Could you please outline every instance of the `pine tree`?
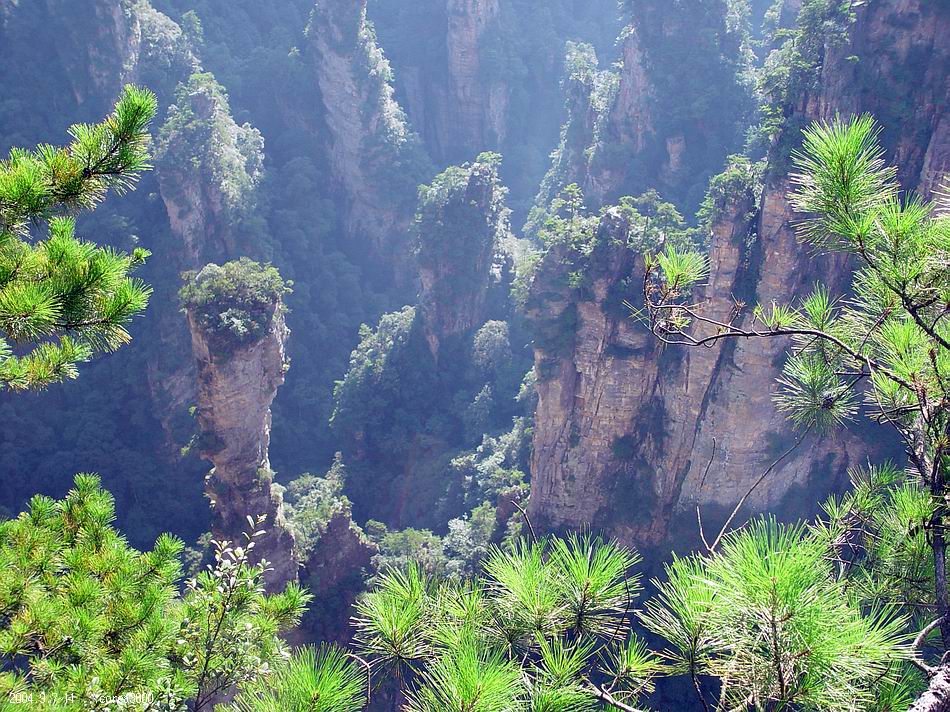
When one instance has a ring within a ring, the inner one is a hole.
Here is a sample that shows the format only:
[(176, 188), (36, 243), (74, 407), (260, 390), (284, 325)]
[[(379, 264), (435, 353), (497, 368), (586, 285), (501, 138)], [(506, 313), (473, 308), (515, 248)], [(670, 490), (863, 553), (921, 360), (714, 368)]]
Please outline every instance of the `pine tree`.
[(409, 712), (443, 712), (450, 709), (482, 712), (594, 712), (602, 702), (616, 709), (635, 710), (627, 703), (652, 688), (653, 678), (660, 673), (659, 661), (635, 635), (628, 637), (634, 598), (639, 589), (632, 569), (639, 560), (636, 554), (620, 546), (590, 537), (573, 535), (568, 538), (519, 543), (508, 549), (496, 548), (489, 554), (478, 577), (467, 581), (441, 581), (429, 577), (419, 565), (383, 573), (377, 587), (357, 603), (356, 641), (376, 679), (395, 679), (403, 686)]
[(114, 509), (112, 497), (100, 488), (97, 477), (81, 474), (63, 501), (34, 496), (28, 511), (0, 524), (0, 698), (0, 709), (75, 712), (98, 710), (207, 710), (234, 685), (254, 685), (289, 654), (278, 634), (296, 625), (310, 596), (292, 584), (281, 594), (265, 596), (261, 583), (266, 564), (250, 565), (247, 556), (259, 534), (253, 521), (244, 546), (215, 541), (214, 564), (187, 583), (179, 596), (181, 541), (167, 535), (160, 537), (152, 551), (138, 552), (113, 527)]
[[(132, 189), (141, 173), (149, 168), (148, 128), (157, 108), (153, 93), (127, 85), (111, 115), (98, 125), (78, 124), (68, 130), (73, 142), (62, 148), (43, 144), (33, 150), (15, 149), (0, 164), (0, 386), (16, 390), (41, 388), (77, 376), (76, 366), (99, 352), (112, 350), (130, 341), (126, 326), (133, 316), (142, 312), (147, 305), (150, 288), (128, 275), (148, 257), (148, 251), (138, 248), (129, 255), (77, 238), (74, 214), (97, 206), (111, 190), (119, 194)], [(32, 238), (44, 225), (47, 233), (41, 240)]]
[[(853, 255), (857, 265), (851, 297), (836, 297), (822, 284), (796, 305), (755, 306), (750, 315), (740, 308), (725, 322), (708, 317), (689, 292), (709, 274), (706, 256), (673, 248), (648, 260), (644, 292), (646, 318), (653, 333), (665, 343), (701, 347), (723, 339), (788, 338), (792, 344), (776, 402), (799, 428), (823, 431), (851, 420), (859, 414), (862, 395), (870, 418), (894, 429), (904, 443), (914, 487), (901, 486), (895, 495), (884, 498), (894, 506), (888, 515), (865, 519), (868, 502), (860, 499), (832, 506), (829, 527), (838, 548), (851, 549), (853, 535), (873, 542), (859, 568), (873, 571), (879, 582), (891, 580), (884, 593), (889, 599), (902, 590), (915, 599), (895, 602), (930, 617), (917, 642), (921, 646), (936, 629), (941, 631), (940, 653), (950, 650), (950, 593), (946, 574), (950, 445), (950, 215), (945, 204), (927, 202), (918, 195), (901, 193), (895, 169), (886, 165), (872, 117), (814, 125), (805, 132), (803, 149), (794, 155), (792, 206), (805, 217), (798, 223), (799, 239), (825, 250)], [(931, 679), (931, 691), (913, 710), (950, 710), (950, 668), (943, 653), (939, 668), (917, 662)], [(932, 567), (921, 567), (916, 550), (896, 541), (894, 536), (914, 540), (922, 532), (931, 550)], [(891, 576), (901, 556), (925, 577), (910, 587)], [(918, 599), (920, 583), (930, 584), (932, 593)], [(861, 497), (881, 496), (865, 488)], [(911, 516), (909, 520), (893, 522), (895, 516)], [(877, 563), (874, 556), (888, 554)]]
[[(648, 629), (666, 639), (671, 646), (664, 653), (672, 673), (688, 676), (706, 710), (789, 709), (818, 712), (833, 710), (904, 710), (915, 681), (903, 675), (912, 651), (905, 618), (881, 606), (864, 609), (850, 593), (851, 580), (833, 575), (834, 554), (830, 544), (802, 525), (785, 526), (767, 518), (726, 536), (717, 552), (676, 560), (666, 567), (664, 580), (655, 581), (659, 595), (647, 602), (641, 618)], [(719, 685), (703, 685), (714, 678)]]

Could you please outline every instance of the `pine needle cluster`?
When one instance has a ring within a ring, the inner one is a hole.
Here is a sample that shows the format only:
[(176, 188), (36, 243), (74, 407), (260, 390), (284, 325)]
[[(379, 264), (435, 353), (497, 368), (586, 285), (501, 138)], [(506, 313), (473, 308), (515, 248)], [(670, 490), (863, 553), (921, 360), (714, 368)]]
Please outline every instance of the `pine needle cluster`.
[(478, 578), (465, 582), (432, 580), (418, 565), (385, 573), (376, 588), (357, 603), (356, 641), (373, 672), (401, 681), (408, 699), (406, 710), (417, 712), (464, 710), (472, 712), (581, 712), (598, 709), (606, 695), (625, 700), (650, 689), (660, 663), (639, 639), (626, 640), (638, 587), (633, 568), (640, 560), (635, 553), (619, 545), (587, 536), (573, 536), (492, 549)]
[(40, 495), (33, 498), (28, 511), (0, 524), (0, 671), (0, 708), (64, 712), (88, 712), (92, 710), (208, 710), (235, 686), (254, 685), (290, 656), (279, 634), (297, 624), (309, 597), (296, 585), (269, 597), (262, 588), (266, 563), (251, 565), (247, 557), (260, 533), (254, 520), (244, 546), (216, 541), (214, 563), (180, 590), (182, 542), (164, 534), (149, 552), (133, 550), (113, 526), (114, 500), (93, 475), (78, 475), (74, 487), (61, 502)]
[[(96, 207), (110, 190), (120, 194), (133, 188), (142, 172), (149, 168), (148, 128), (157, 108), (153, 93), (127, 85), (111, 115), (99, 124), (78, 124), (68, 130), (73, 142), (63, 148), (40, 144), (35, 150), (15, 149), (0, 164), (0, 386), (17, 390), (42, 388), (77, 376), (77, 364), (91, 358), (95, 353), (113, 350), (129, 342), (128, 321), (146, 308), (151, 289), (129, 274), (146, 260), (148, 252), (140, 247), (127, 254), (77, 238), (74, 214)], [(41, 239), (33, 239), (33, 234), (43, 229), (48, 233)]]

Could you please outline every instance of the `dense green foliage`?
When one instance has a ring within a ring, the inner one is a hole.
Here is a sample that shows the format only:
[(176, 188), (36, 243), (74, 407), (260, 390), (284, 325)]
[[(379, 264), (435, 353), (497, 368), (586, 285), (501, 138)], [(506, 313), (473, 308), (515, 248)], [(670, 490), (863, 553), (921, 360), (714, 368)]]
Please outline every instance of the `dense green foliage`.
[(28, 512), (0, 524), (0, 563), (5, 571), (0, 588), (0, 660), (0, 702), (6, 707), (27, 704), (30, 709), (83, 712), (117, 709), (207, 710), (216, 696), (233, 685), (257, 680), (287, 651), (278, 634), (296, 624), (310, 596), (292, 584), (281, 594), (266, 596), (260, 587), (265, 564), (251, 565), (246, 558), (258, 535), (253, 520), (244, 545), (216, 542), (214, 564), (187, 583), (179, 596), (181, 542), (167, 535), (160, 538), (151, 552), (134, 551), (113, 527), (114, 509), (111, 495), (100, 489), (97, 477), (80, 475), (64, 501), (35, 496)]
[[(466, 135), (455, 135), (450, 104), (442, 91), (452, 72), (447, 41), (448, 23), (457, 21), (443, 1), (429, 0), (407, 3), (396, 0), (369, 0), (368, 12), (394, 69), (397, 96), (439, 167), (465, 161), (482, 151), (499, 151), (508, 159), (500, 170), (504, 181), (512, 190), (510, 203), (516, 224), (523, 222), (548, 164), (551, 147), (556, 143), (561, 118), (560, 67), (566, 43), (588, 42), (604, 56), (610, 53), (621, 26), (615, 0), (594, 0), (583, 3), (555, 0), (540, 5), (532, 0), (515, 0), (499, 4), (497, 15), (491, 17), (478, 38), (476, 86), (496, 102), (504, 95), (504, 135), (494, 133), (495, 120), (488, 120), (483, 128), (484, 142), (473, 146)], [(417, 97), (412, 78), (418, 77), (425, 93)], [(473, 108), (480, 112), (491, 108), (483, 104)]]
[[(864, 610), (848, 590), (852, 579), (838, 575), (824, 528), (786, 527), (764, 519), (726, 537), (717, 553), (675, 560), (654, 584), (658, 593), (635, 615), (632, 602), (639, 589), (633, 568), (639, 557), (617, 545), (576, 536), (491, 550), (473, 578), (444, 577), (415, 563), (388, 571), (358, 605), (356, 642), (376, 673), (398, 680), (405, 689), (409, 710), (589, 710), (638, 704), (662, 676), (685, 676), (717, 711), (791, 705), (800, 710), (899, 709), (909, 701), (919, 684), (915, 676), (903, 677), (911, 651), (905, 619), (885, 609)], [(656, 656), (630, 627), (635, 623), (667, 641), (663, 653)], [(711, 678), (719, 682), (704, 689)]]
[[(432, 378), (434, 363), (419, 329), (415, 309), (407, 307), (400, 311), (385, 315), (375, 330), (365, 326), (361, 330), (361, 343), (351, 356), (350, 367), (344, 379), (337, 384), (335, 393), (337, 405), (330, 423), (344, 438), (370, 438), (368, 445), (395, 454), (408, 447), (411, 432), (421, 432), (426, 426), (428, 406), (434, 396), (433, 389), (436, 385)], [(435, 428), (428, 428), (430, 433), (437, 434)]]
[(311, 551), (315, 549), (329, 522), (336, 516), (350, 513), (350, 502), (343, 492), (346, 477), (345, 466), (339, 453), (336, 459), (324, 477), (318, 477), (308, 473), (292, 480), (283, 491), (285, 507), (285, 517), (294, 536), (295, 544), (300, 552), (300, 559), (304, 561)]
[(501, 185), (498, 174), (501, 158), (496, 154), (480, 154), (474, 163), (451, 167), (437, 176), (430, 184), (420, 186), (418, 206), (413, 228), (414, 236), (413, 252), (422, 268), (451, 270), (451, 280), (439, 279), (426, 297), (443, 308), (460, 298), (465, 298), (487, 284), (491, 276), (484, 264), (491, 259), (508, 233), (508, 210), (504, 203), (508, 191)]
[(254, 685), (250, 685), (236, 698), (233, 709), (237, 712), (350, 712), (362, 708), (366, 699), (367, 682), (365, 673), (358, 663), (339, 649), (331, 647), (322, 647), (318, 649), (308, 648), (296, 652), (290, 660), (275, 671), (274, 675), (262, 679)]
[[(110, 190), (121, 193), (133, 187), (140, 173), (148, 168), (147, 131), (156, 109), (154, 94), (128, 86), (111, 116), (98, 125), (77, 124), (68, 131), (74, 140), (64, 149), (45, 144), (34, 150), (14, 149), (0, 165), (0, 387), (18, 390), (44, 387), (77, 376), (76, 364), (91, 358), (97, 352), (114, 350), (130, 340), (126, 327), (131, 318), (145, 309), (151, 289), (128, 274), (143, 263), (149, 252), (140, 248), (129, 255), (77, 239), (71, 213), (96, 207)], [(32, 241), (28, 227), (46, 222), (50, 234), (44, 239)]]
[[(768, 41), (773, 45), (758, 75), (758, 90), (765, 100), (762, 122), (755, 130), (773, 140), (784, 128), (794, 109), (795, 104), (807, 91), (816, 88), (827, 45), (846, 40), (848, 27), (854, 18), (853, 4), (832, 0), (804, 0), (793, 27), (776, 27)], [(788, 135), (797, 140), (798, 127), (792, 126)], [(780, 25), (780, 18), (773, 12), (773, 22)]]
[(215, 343), (225, 354), (260, 337), (270, 326), (276, 312), (283, 309), (283, 298), (291, 291), (275, 267), (259, 264), (245, 257), (222, 265), (210, 264), (197, 271), (183, 274), (185, 284), (179, 294), (182, 304), (204, 331), (215, 339)]

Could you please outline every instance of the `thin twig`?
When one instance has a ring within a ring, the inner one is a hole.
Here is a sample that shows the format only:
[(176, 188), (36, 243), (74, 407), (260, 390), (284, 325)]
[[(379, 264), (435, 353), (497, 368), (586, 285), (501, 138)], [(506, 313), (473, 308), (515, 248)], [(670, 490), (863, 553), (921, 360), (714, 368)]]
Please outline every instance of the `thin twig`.
[(353, 653), (347, 653), (347, 657), (351, 658), (362, 664), (366, 670), (367, 676), (367, 698), (366, 703), (368, 706), (371, 702), (372, 680), (372, 669), (369, 663), (361, 657)]
[(703, 544), (706, 548), (709, 553), (713, 552), (705, 536), (704, 531), (703, 523), (702, 523), (700, 507), (698, 504), (696, 507), (696, 514), (700, 537)]
[(704, 487), (709, 471), (716, 455), (717, 447), (717, 440), (714, 436), (712, 439), (712, 451), (709, 459), (704, 470), (703, 475), (701, 480), (700, 489)]
[(625, 704), (612, 696), (611, 693), (604, 689), (595, 685), (591, 685), (590, 690), (594, 697), (607, 705), (626, 712), (643, 712), (643, 711)]
[[(717, 440), (714, 436), (712, 439), (712, 451), (701, 478), (700, 489), (704, 487), (709, 471), (716, 455), (717, 447)], [(696, 505), (696, 512), (700, 537), (707, 550), (711, 551), (709, 544), (705, 537), (703, 525), (701, 517), (700, 506)]]
[(531, 537), (532, 543), (537, 543), (538, 540), (533, 526), (525, 509), (521, 507), (518, 503), (511, 499), (511, 504), (520, 512), (528, 528)]
[(810, 426), (802, 434), (795, 443), (768, 467), (765, 471), (750, 487), (739, 501), (726, 521), (712, 545), (709, 549), (711, 554), (717, 548), (729, 528), (742, 507), (754, 491), (779, 464), (789, 455), (800, 446), (812, 429)]
[[(947, 616), (942, 616), (929, 624), (917, 635), (913, 643), (913, 650), (919, 651), (927, 637), (931, 633), (943, 624)], [(927, 664), (915, 655), (910, 661), (930, 678), (936, 673), (937, 669)]]

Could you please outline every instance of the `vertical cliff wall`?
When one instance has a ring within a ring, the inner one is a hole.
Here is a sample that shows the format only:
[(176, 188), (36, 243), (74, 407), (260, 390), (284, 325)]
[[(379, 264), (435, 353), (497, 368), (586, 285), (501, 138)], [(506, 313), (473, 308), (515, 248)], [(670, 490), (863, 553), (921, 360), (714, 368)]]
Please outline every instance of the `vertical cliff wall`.
[(708, 179), (729, 154), (740, 150), (754, 107), (748, 73), (752, 59), (746, 18), (728, 13), (725, 2), (692, 1), (672, 4), (653, 0), (633, 0), (623, 4), (628, 25), (621, 34), (621, 63), (610, 83), (592, 94), (586, 105), (576, 93), (576, 79), (587, 58), (568, 58), (568, 117), (554, 164), (538, 194), (537, 204), (544, 208), (569, 182), (581, 185), (591, 205), (600, 205), (653, 188), (680, 205), (698, 206)]
[(429, 170), (426, 156), (394, 97), (391, 69), (366, 18), (366, 0), (321, 0), (314, 8), (306, 33), (303, 60), (310, 74), (312, 86), (287, 100), (288, 121), (310, 131), (325, 147), (336, 193), (343, 210), (343, 229), (354, 253), (370, 253), (384, 271), (406, 261), (406, 231), (412, 216), (416, 187)]
[[(399, 62), (397, 82), (405, 99), (407, 111), (434, 159), (441, 163), (460, 162), (471, 158), (481, 151), (498, 149), (505, 138), (509, 128), (508, 103), (511, 85), (498, 76), (492, 77), (488, 71), (483, 50), (493, 34), (501, 29), (501, 0), (420, 0), (417, 8), (387, 7), (390, 3), (382, 2), (378, 11), (385, 25), (391, 22), (394, 57)], [(421, 27), (431, 27), (431, 35), (423, 42), (400, 36), (402, 32), (418, 33)]]
[[(636, 303), (642, 269), (635, 252), (614, 246), (591, 269), (593, 288), (585, 292), (567, 288), (557, 251), (545, 256), (533, 287), (532, 307), (537, 317), (560, 317), (564, 338), (558, 349), (536, 342), (540, 402), (537, 410), (530, 507), (536, 517), (550, 527), (596, 526), (643, 545), (668, 540), (673, 522), (681, 522), (680, 537), (695, 529), (694, 505), (701, 505), (714, 528), (773, 460), (794, 444), (797, 436), (771, 402), (786, 346), (775, 341), (728, 342), (709, 349), (664, 348), (633, 319), (610, 309), (616, 290)], [(862, 111), (873, 111), (887, 127), (885, 138), (904, 185), (928, 194), (950, 167), (946, 109), (950, 92), (950, 8), (917, 0), (888, 0), (860, 6), (844, 37), (828, 42), (811, 84), (793, 101), (784, 134), (773, 149), (761, 196), (746, 185), (717, 206), (711, 223), (710, 280), (701, 298), (712, 315), (728, 315), (738, 299), (748, 304), (792, 301), (820, 280), (839, 292), (847, 289), (851, 268), (844, 258), (818, 257), (796, 241), (788, 202), (787, 151), (799, 142), (799, 128), (809, 121)], [(833, 440), (808, 437), (750, 497), (751, 510), (779, 507), (792, 516), (842, 482), (844, 470), (874, 451), (874, 444), (852, 432)]]
[(212, 533), (215, 538), (242, 543), (249, 525), (247, 519), (264, 516), (265, 535), (256, 540), (255, 560), (267, 559), (273, 568), (264, 579), (273, 590), (298, 577), (293, 538), (284, 521), (282, 499), (273, 486), (268, 452), (271, 422), (270, 407), (288, 367), (285, 350), (288, 331), (284, 319), (282, 301), (283, 284), (275, 270), (243, 260), (222, 266), (209, 265), (190, 278), (183, 291), (198, 374), (197, 418), (201, 433), (199, 440), (200, 455), (214, 465), (206, 481), (206, 492), (212, 504)]
[[(6, 143), (29, 145), (58, 136), (70, 122), (99, 120), (106, 113), (124, 84), (137, 78), (137, 68), (141, 47), (141, 28), (132, 3), (115, 0), (84, 0), (80, 3), (72, 3), (67, 0), (41, 0), (29, 3), (7, 2), (0, 4), (0, 41), (4, 49), (5, 59), (0, 68), (4, 99), (0, 108), (0, 134)], [(56, 110), (59, 106), (71, 114), (64, 123)]]
[(437, 359), (440, 345), (443, 340), (468, 334), (487, 320), (487, 298), (492, 279), (492, 265), (502, 241), (509, 236), (504, 189), (498, 180), (498, 163), (491, 157), (481, 157), (477, 163), (463, 168), (450, 168), (420, 190), (420, 206), (414, 226), (414, 246), (420, 271), (419, 318), (433, 357)]

